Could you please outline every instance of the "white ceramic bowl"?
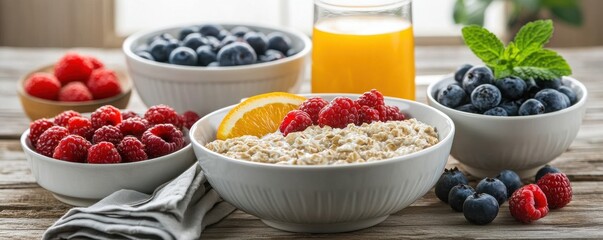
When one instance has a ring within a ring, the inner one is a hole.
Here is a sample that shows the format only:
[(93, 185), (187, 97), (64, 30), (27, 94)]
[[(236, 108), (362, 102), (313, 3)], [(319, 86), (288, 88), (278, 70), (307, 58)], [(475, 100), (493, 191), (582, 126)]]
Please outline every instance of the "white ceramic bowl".
[(585, 86), (575, 79), (567, 77), (562, 78), (563, 84), (568, 86), (576, 92), (579, 100), (571, 107), (555, 112), (530, 116), (514, 116), (510, 117), (490, 116), (463, 112), (443, 106), (434, 99), (437, 90), (455, 81), (450, 75), (441, 80), (430, 84), (427, 89), (427, 98), (428, 104), (445, 113), (454, 121), (457, 130), (451, 152), (452, 156), (462, 163), (464, 170), (477, 177), (493, 177), (502, 170), (509, 169), (516, 171), (520, 177), (525, 178), (534, 176), (537, 170), (560, 155), (570, 146), (577, 134), (584, 116), (587, 93)]
[[(417, 119), (435, 127), (439, 134), (439, 143), (426, 149), (404, 156), (367, 163), (344, 165), (312, 166), (296, 166), (267, 164), (234, 159), (216, 153), (204, 147), (206, 143), (215, 140), (216, 130), (221, 121), (232, 106), (218, 110), (202, 118), (191, 129), (190, 136), (194, 151), (211, 184), (224, 199), (244, 211), (260, 218), (268, 225), (283, 230), (297, 232), (340, 232), (356, 230), (376, 225), (384, 220), (390, 215), (406, 207), (424, 195), (437, 181), (443, 170), (448, 158), (455, 130), (452, 120), (440, 111), (421, 103), (393, 98), (386, 98), (386, 104), (398, 106), (402, 111)], [(329, 94), (320, 94), (328, 101), (337, 96), (346, 96), (355, 99), (360, 95)]]
[(137, 91), (144, 103), (149, 106), (160, 104), (167, 104), (179, 112), (193, 110), (203, 115), (220, 108), (236, 103), (242, 98), (273, 91), (296, 92), (305, 76), (305, 70), (307, 59), (311, 49), (311, 42), (307, 36), (298, 31), (281, 28), (242, 24), (222, 24), (225, 28), (230, 29), (235, 26), (245, 26), (257, 31), (267, 33), (275, 31), (280, 31), (292, 39), (292, 46), (298, 53), (276, 61), (241, 66), (223, 67), (213, 67), (183, 66), (152, 61), (140, 57), (134, 54), (136, 47), (147, 42), (148, 39), (162, 33), (169, 33), (177, 37), (178, 30), (185, 26), (174, 27), (134, 34), (126, 39), (123, 45), (123, 50), (126, 56), (128, 70)]
[(114, 164), (96, 164), (76, 163), (58, 160), (45, 156), (35, 152), (28, 138), (29, 128), (21, 136), (21, 144), (34, 177), (39, 185), (49, 191), (59, 200), (70, 205), (81, 206), (88, 206), (120, 189), (130, 189), (150, 194), (160, 185), (178, 176), (192, 165), (196, 160), (190, 143), (176, 152), (164, 156), (139, 162)]

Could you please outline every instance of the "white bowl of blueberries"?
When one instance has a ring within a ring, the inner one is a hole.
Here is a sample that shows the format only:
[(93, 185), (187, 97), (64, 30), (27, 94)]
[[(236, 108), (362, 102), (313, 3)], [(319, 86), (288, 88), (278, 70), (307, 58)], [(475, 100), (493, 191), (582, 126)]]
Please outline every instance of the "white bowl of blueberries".
[(203, 115), (217, 109), (236, 103), (242, 98), (267, 92), (279, 91), (292, 92), (297, 91), (305, 75), (306, 62), (311, 49), (311, 42), (307, 36), (300, 32), (282, 28), (243, 24), (203, 24), (172, 27), (138, 33), (127, 38), (123, 45), (129, 72), (139, 95), (146, 105), (168, 104), (178, 111), (193, 110)]
[(485, 66), (473, 66), (466, 64), (458, 68), (453, 76), (448, 76), (429, 85), (427, 91), (428, 104), (450, 116), (457, 128), (451, 152), (452, 156), (461, 162), (463, 168), (472, 175), (479, 177), (492, 176), (504, 169), (515, 170), (523, 179), (534, 175), (537, 170), (560, 155), (570, 146), (577, 134), (584, 116), (587, 91), (584, 85), (577, 80), (570, 77), (557, 78), (552, 80), (522, 79), (512, 76), (500, 79), (495, 79), (491, 69)]

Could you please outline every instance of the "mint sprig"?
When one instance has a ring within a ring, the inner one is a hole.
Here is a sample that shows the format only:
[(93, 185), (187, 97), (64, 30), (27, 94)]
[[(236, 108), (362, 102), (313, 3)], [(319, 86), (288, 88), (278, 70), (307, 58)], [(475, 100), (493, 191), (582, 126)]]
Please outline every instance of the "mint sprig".
[(496, 79), (512, 76), (516, 76), (523, 79), (534, 78), (545, 80), (550, 80), (564, 76), (571, 75), (572, 71), (565, 59), (555, 52), (543, 47), (551, 39), (553, 32), (553, 24), (551, 20), (538, 20), (527, 24), (522, 27), (511, 42), (505, 47), (500, 39), (483, 27), (473, 25), (462, 28), (463, 38), (466, 44), (478, 58), (479, 58), (489, 67), (493, 70)]

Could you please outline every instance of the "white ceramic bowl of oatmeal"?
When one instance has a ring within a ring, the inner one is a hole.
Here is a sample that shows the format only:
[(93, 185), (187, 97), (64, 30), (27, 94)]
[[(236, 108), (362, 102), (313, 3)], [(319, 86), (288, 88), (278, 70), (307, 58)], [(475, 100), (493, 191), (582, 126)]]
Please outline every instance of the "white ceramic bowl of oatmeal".
[[(385, 104), (397, 106), (407, 115), (436, 128), (438, 141), (435, 145), (402, 156), (362, 163), (323, 165), (293, 165), (264, 163), (232, 158), (217, 153), (206, 148), (206, 144), (215, 140), (216, 130), (222, 119), (232, 107), (223, 108), (206, 115), (191, 128), (190, 135), (194, 151), (210, 183), (223, 198), (240, 209), (259, 218), (268, 225), (285, 231), (323, 233), (352, 231), (372, 226), (384, 221), (389, 215), (399, 211), (420, 198), (431, 189), (441, 174), (447, 161), (451, 148), (455, 130), (454, 124), (450, 118), (438, 110), (424, 104), (412, 101), (386, 97)], [(328, 100), (338, 96), (345, 96), (355, 99), (360, 95), (342, 94), (305, 95), (307, 96), (320, 96)]]

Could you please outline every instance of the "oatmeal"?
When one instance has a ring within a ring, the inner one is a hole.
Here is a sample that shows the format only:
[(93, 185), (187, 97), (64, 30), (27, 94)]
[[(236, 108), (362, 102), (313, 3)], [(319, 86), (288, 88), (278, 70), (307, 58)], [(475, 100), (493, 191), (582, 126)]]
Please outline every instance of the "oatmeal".
[(324, 165), (357, 163), (375, 161), (409, 154), (430, 147), (438, 142), (438, 135), (435, 129), (431, 126), (414, 119), (399, 121), (376, 122), (359, 126), (352, 124), (343, 129), (327, 127), (311, 126), (303, 131), (290, 133), (285, 137), (279, 132), (269, 134), (260, 138), (253, 136), (245, 136), (223, 140), (218, 140), (208, 143), (206, 147), (215, 152), (233, 158), (257, 162), (292, 165)]

